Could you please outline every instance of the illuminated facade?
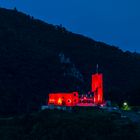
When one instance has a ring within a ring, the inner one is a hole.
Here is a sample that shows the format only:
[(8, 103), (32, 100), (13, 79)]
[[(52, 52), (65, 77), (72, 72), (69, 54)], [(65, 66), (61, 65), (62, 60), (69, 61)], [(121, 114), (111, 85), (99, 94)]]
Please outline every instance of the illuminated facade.
[(65, 106), (90, 106), (99, 105), (103, 103), (103, 75), (98, 73), (92, 75), (91, 88), (91, 92), (90, 90), (89, 94), (84, 94), (86, 95), (79, 96), (78, 92), (64, 93), (51, 93), (49, 94), (49, 98), (48, 105)]
[(97, 74), (99, 73), (92, 75), (92, 81), (91, 90), (94, 94), (94, 103), (97, 104), (101, 104), (103, 101), (103, 75), (101, 74)]
[(50, 93), (49, 96), (49, 100), (48, 104), (51, 105), (51, 104), (55, 105), (64, 106), (76, 106), (76, 105), (79, 101), (79, 97), (78, 92), (74, 92), (70, 93)]

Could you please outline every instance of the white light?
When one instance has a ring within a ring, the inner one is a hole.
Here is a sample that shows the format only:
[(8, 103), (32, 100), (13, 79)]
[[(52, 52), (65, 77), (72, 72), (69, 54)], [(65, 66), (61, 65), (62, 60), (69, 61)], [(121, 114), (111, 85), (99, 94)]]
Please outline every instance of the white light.
[(127, 104), (127, 102), (124, 102), (123, 105), (126, 106)]

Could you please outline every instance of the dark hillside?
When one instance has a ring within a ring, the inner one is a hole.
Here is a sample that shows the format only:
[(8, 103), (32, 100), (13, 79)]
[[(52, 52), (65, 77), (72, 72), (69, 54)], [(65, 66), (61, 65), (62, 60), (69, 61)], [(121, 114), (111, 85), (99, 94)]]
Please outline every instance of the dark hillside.
[[(99, 64), (100, 70), (104, 75), (104, 86), (106, 99), (110, 99), (121, 102), (125, 99), (127, 99), (134, 104), (139, 104), (138, 99), (140, 99), (140, 92), (139, 88), (140, 78), (140, 55), (135, 53), (125, 52), (122, 51), (116, 47), (108, 45), (104, 43), (95, 41), (87, 37), (69, 32), (63, 26), (54, 26), (41, 21), (17, 11), (18, 10), (9, 10), (0, 8), (0, 13), (0, 114), (9, 114), (27, 112), (38, 109), (40, 105), (45, 103), (48, 92), (67, 91), (67, 92), (77, 90), (81, 93), (90, 90), (91, 73), (95, 72), (97, 62)], [(132, 91), (137, 91), (136, 96), (133, 96), (134, 92)]]

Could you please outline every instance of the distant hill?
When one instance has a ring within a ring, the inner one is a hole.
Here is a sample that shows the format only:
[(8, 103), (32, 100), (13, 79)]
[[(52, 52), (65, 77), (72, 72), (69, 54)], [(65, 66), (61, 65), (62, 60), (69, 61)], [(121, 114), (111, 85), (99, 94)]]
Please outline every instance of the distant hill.
[(0, 114), (10, 114), (28, 112), (39, 109), (40, 105), (45, 103), (49, 92), (66, 91), (78, 91), (82, 93), (89, 91), (91, 83), (91, 74), (96, 71), (96, 65), (98, 62), (100, 70), (104, 75), (104, 84), (105, 98), (120, 103), (125, 100), (128, 100), (132, 104), (139, 104), (140, 94), (140, 54), (135, 53), (125, 52), (115, 46), (111, 46), (101, 42), (98, 42), (87, 37), (67, 31), (62, 25), (56, 26), (43, 22), (23, 13), (19, 12), (15, 9), (11, 10), (0, 8)]

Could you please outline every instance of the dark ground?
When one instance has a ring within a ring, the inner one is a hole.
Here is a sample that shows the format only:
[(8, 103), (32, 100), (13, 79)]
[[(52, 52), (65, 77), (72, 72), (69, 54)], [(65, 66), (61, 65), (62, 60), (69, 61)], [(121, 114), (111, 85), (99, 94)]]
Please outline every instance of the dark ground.
[(94, 139), (103, 140), (139, 140), (140, 138), (140, 122), (136, 122), (132, 121), (129, 117), (121, 117), (121, 114), (116, 112), (108, 112), (101, 110), (87, 108), (85, 109), (75, 109), (74, 111), (70, 112), (63, 111), (59, 110), (45, 110), (37, 113), (31, 114), (27, 114), (25, 115), (8, 118), (1, 118), (0, 121), (0, 139), (3, 140), (58, 140), (90, 140)]

